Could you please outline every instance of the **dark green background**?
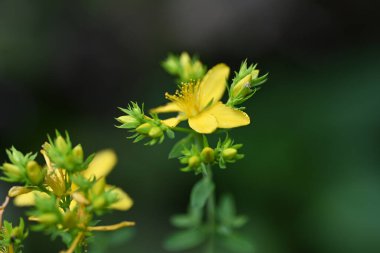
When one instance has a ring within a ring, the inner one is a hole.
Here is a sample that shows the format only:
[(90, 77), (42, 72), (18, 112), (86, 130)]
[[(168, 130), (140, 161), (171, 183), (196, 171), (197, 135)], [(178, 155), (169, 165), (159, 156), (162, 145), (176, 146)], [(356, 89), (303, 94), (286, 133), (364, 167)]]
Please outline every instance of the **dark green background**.
[[(379, 170), (380, 108), (380, 49), (375, 1), (272, 0), (268, 1), (200, 1), (22, 1), (0, 0), (0, 151), (15, 145), (21, 151), (38, 151), (48, 133), (53, 134), (55, 129), (68, 130), (74, 143), (82, 143), (87, 154), (105, 148), (113, 148), (119, 156), (119, 162), (109, 179), (110, 183), (122, 186), (136, 201), (130, 212), (110, 214), (104, 221), (110, 223), (124, 219), (135, 220), (137, 224), (131, 240), (113, 248), (116, 252), (164, 253), (160, 242), (173, 230), (167, 221), (172, 214), (185, 211), (191, 187), (198, 178), (190, 174), (180, 173), (177, 160), (167, 160), (167, 155), (174, 142), (170, 140), (161, 145), (146, 147), (126, 139), (127, 133), (114, 127), (119, 106), (126, 107), (129, 101), (144, 102), (147, 109), (164, 103), (164, 92), (175, 90), (172, 80), (159, 66), (168, 53), (186, 51), (199, 54), (208, 67), (223, 61), (236, 70), (243, 59), (259, 63), (259, 69), (270, 73), (269, 81), (246, 105), (253, 121), (250, 126), (232, 131), (233, 138), (244, 144), (245, 159), (223, 171), (216, 171), (217, 191), (234, 193), (240, 212), (249, 215), (250, 221), (243, 231), (254, 242), (257, 253), (340, 253), (380, 253), (380, 174)], [(28, 237), (25, 252), (57, 252), (63, 245), (50, 242), (47, 237), (39, 234)], [(13, 207), (7, 210), (6, 218), (14, 221), (24, 211)], [(117, 244), (101, 235), (98, 241), (104, 246)], [(1, 196), (5, 196), (9, 185), (1, 182)], [(5, 152), (0, 152), (0, 162), (6, 161)]]

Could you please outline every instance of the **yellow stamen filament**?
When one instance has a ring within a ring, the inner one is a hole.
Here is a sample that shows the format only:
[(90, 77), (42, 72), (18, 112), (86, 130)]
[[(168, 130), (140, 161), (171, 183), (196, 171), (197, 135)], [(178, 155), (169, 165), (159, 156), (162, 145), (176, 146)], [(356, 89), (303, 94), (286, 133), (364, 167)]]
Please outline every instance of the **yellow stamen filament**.
[(174, 95), (171, 95), (167, 93), (165, 95), (166, 98), (171, 101), (177, 104), (178, 107), (185, 113), (187, 117), (191, 117), (197, 115), (201, 110), (201, 108), (199, 108), (198, 98), (197, 96), (199, 87), (199, 83), (195, 83), (191, 82), (189, 83), (183, 83), (181, 86), (180, 90), (177, 90)]
[(116, 224), (103, 226), (88, 227), (87, 230), (88, 231), (112, 231), (120, 229), (124, 227), (130, 227), (135, 225), (135, 222), (125, 221), (121, 222)]

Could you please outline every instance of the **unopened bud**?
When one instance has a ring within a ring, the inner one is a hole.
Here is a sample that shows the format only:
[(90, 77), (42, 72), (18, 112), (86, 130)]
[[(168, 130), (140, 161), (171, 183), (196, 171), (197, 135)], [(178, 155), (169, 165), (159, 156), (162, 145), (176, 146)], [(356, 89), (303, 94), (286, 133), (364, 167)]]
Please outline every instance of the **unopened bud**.
[(149, 123), (144, 123), (142, 124), (138, 127), (136, 129), (137, 132), (141, 134), (148, 134), (152, 127), (153, 126)]
[(22, 173), (21, 172), (20, 168), (17, 166), (13, 164), (9, 163), (4, 163), (2, 167), (3, 167), (4, 172), (5, 172), (10, 175), (17, 178), (21, 178)]
[(205, 147), (202, 151), (200, 155), (203, 162), (207, 163), (211, 163), (213, 162), (215, 157), (214, 152), (214, 150), (213, 149), (209, 147)]
[[(232, 89), (232, 93), (233, 97), (244, 96), (251, 90), (250, 89), (250, 83), (252, 79), (252, 75), (250, 74), (248, 74), (237, 83)], [(245, 93), (247, 93), (246, 94), (242, 94)]]
[(15, 197), (16, 197), (23, 194), (28, 193), (33, 190), (31, 189), (26, 187), (18, 186), (13, 186), (8, 192), (8, 196), (12, 198)]
[(154, 138), (158, 138), (162, 136), (163, 134), (163, 132), (161, 128), (156, 126), (154, 127), (152, 127), (149, 131), (148, 135), (150, 136), (148, 137)]
[(56, 224), (59, 220), (56, 214), (52, 213), (45, 213), (47, 214), (43, 214), (39, 216), (38, 217), (38, 222), (45, 224), (50, 225)]
[(21, 229), (19, 227), (15, 227), (14, 229), (13, 227), (11, 234), (11, 238), (17, 238), (21, 236)]
[(64, 227), (69, 228), (73, 228), (77, 226), (77, 221), (76, 217), (74, 213), (70, 211), (69, 211), (65, 213), (63, 219), (63, 223)]
[(189, 163), (189, 167), (194, 168), (198, 167), (200, 164), (200, 158), (197, 156), (192, 156), (189, 158), (188, 165)]
[(73, 153), (76, 158), (81, 161), (83, 160), (83, 149), (81, 145), (79, 144), (73, 148)]
[(120, 123), (125, 124), (127, 128), (136, 128), (139, 124), (140, 122), (134, 117), (127, 115), (119, 117), (117, 119)]
[(60, 152), (65, 153), (67, 150), (68, 146), (65, 140), (62, 136), (58, 136), (55, 141), (55, 144)]
[(222, 155), (224, 159), (229, 160), (234, 159), (237, 153), (237, 150), (234, 148), (228, 148), (222, 151)]
[(27, 176), (30, 181), (33, 185), (38, 185), (42, 182), (44, 178), (44, 174), (41, 167), (37, 162), (33, 161), (29, 161), (26, 168)]

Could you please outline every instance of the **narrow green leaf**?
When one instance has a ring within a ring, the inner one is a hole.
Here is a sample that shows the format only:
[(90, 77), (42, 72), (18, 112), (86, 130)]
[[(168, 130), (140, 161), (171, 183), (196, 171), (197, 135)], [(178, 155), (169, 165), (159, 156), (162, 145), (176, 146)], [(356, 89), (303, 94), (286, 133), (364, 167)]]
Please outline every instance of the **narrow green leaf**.
[(230, 234), (230, 235), (223, 237), (221, 241), (222, 242), (222, 246), (233, 253), (250, 253), (254, 252), (254, 247), (252, 242), (246, 238), (238, 234)]
[(169, 251), (179, 251), (191, 249), (198, 246), (204, 242), (206, 238), (206, 235), (203, 230), (197, 229), (192, 229), (190, 230), (189, 230), (177, 232), (172, 235), (168, 238), (166, 240), (164, 243), (164, 248)]
[(169, 154), (169, 159), (171, 159), (179, 157), (182, 155), (182, 151), (186, 149), (186, 148), (190, 150), (193, 139), (193, 135), (191, 134), (186, 137), (180, 140), (174, 145)]
[(192, 190), (191, 195), (190, 204), (191, 202), (191, 207), (195, 209), (199, 209), (203, 208), (207, 200), (213, 191), (215, 187), (213, 183), (207, 178), (203, 178), (198, 182), (196, 183)]
[(195, 221), (194, 217), (191, 216), (187, 214), (183, 214), (181, 215), (176, 215), (171, 217), (171, 220), (170, 220), (173, 225), (179, 228), (190, 228), (195, 226), (196, 225), (196, 221)]

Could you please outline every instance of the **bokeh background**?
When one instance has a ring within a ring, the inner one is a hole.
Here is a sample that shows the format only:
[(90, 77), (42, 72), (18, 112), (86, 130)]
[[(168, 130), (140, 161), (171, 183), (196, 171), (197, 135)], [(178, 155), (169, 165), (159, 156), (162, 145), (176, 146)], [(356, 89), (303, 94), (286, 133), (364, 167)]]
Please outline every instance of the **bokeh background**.
[[(185, 211), (190, 190), (197, 178), (191, 174), (180, 173), (178, 161), (166, 159), (173, 140), (150, 148), (126, 140), (127, 132), (115, 128), (115, 118), (121, 114), (117, 107), (126, 107), (129, 101), (145, 102), (146, 109), (164, 103), (164, 91), (174, 91), (174, 81), (160, 68), (160, 62), (171, 52), (178, 53), (184, 50), (199, 54), (208, 67), (223, 61), (236, 70), (243, 59), (258, 63), (262, 72), (270, 72), (270, 79), (247, 105), (254, 124), (232, 131), (236, 141), (244, 143), (245, 159), (216, 174), (218, 193), (229, 192), (234, 194), (240, 212), (249, 215), (250, 221), (243, 231), (254, 242), (257, 253), (357, 253), (380, 253), (380, 174), (379, 170), (380, 108), (380, 54), (379, 25), (376, 1), (278, 0), (229, 0), (103, 1), (30, 1), (0, 0), (0, 151), (0, 162), (6, 161), (5, 150), (13, 145), (24, 152), (38, 151), (48, 133), (53, 134), (55, 129), (69, 131), (74, 143), (82, 143), (87, 153), (111, 147), (118, 153), (119, 161), (110, 178), (111, 183), (122, 186), (136, 201), (132, 211), (107, 216), (105, 223), (124, 219), (134, 220), (139, 224), (132, 233), (126, 232), (129, 242), (99, 234), (97, 252), (117, 251), (152, 253), (164, 252), (161, 241), (173, 230), (168, 221), (172, 214)], [(43, 234), (35, 234), (27, 240), (25, 252), (58, 252), (62, 247), (58, 240), (52, 244)], [(11, 207), (5, 217), (14, 221), (25, 211)], [(0, 195), (4, 197), (9, 185), (1, 182)]]

